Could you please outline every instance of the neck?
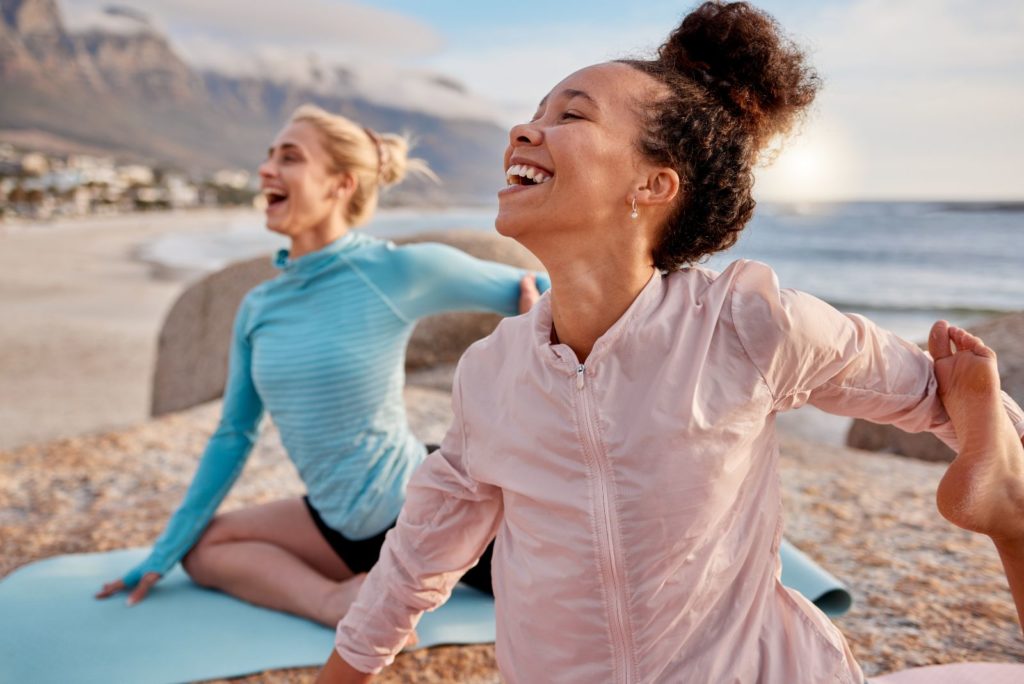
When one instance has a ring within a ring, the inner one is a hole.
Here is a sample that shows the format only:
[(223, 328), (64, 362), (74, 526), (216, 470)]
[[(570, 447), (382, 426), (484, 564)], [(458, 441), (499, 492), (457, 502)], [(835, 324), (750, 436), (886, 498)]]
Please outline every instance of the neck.
[[(553, 324), (559, 342), (568, 345), (574, 352), (581, 363), (588, 357), (596, 342), (626, 311), (655, 273), (649, 253), (639, 245), (634, 251), (625, 250), (580, 258), (578, 253), (570, 258), (541, 259), (546, 266), (552, 282), (551, 303)], [(560, 254), (571, 254), (570, 250)]]
[(343, 237), (349, 232), (349, 226), (339, 215), (332, 213), (330, 217), (313, 228), (305, 230), (298, 234), (290, 236), (291, 241), (289, 256), (293, 259), (298, 258), (306, 254), (314, 252)]

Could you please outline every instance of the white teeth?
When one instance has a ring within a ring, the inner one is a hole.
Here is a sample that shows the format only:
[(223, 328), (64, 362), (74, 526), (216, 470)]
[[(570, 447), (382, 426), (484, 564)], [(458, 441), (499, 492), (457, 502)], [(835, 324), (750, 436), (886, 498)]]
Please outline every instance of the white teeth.
[(541, 184), (549, 180), (552, 176), (540, 169), (535, 167), (523, 164), (517, 164), (509, 167), (506, 172), (506, 176), (509, 184), (517, 184), (512, 179), (516, 177), (529, 179), (534, 181), (534, 184)]

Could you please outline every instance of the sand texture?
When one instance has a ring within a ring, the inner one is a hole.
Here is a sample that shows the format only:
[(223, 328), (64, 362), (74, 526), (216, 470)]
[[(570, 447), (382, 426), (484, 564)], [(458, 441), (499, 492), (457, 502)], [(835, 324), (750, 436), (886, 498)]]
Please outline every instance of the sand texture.
[[(851, 587), (857, 600), (853, 611), (838, 621), (868, 676), (909, 666), (970, 660), (1024, 662), (1024, 648), (1010, 596), (996, 554), (987, 540), (951, 527), (934, 512), (933, 496), (944, 466), (784, 438), (782, 476), (789, 538)], [(219, 406), (216, 402), (117, 432), (62, 440), (0, 452), (0, 576), (27, 562), (58, 554), (145, 545), (156, 537), (190, 480), (197, 457), (217, 419)], [(444, 647), (401, 656), (379, 682), (498, 682), (492, 646)], [(303, 493), (302, 487), (272, 428), (268, 425), (244, 472), (223, 506), (228, 509)], [(406, 395), (412, 426), (424, 440), (438, 441), (449, 419), (448, 394), (441, 389), (448, 374), (444, 369), (412, 376)], [(314, 668), (267, 673), (233, 681), (312, 682)]]
[(71, 220), (49, 224), (0, 226), (0, 436), (0, 449), (67, 436), (136, 424), (149, 416), (149, 399), (158, 330), (166, 312), (187, 283), (153, 276), (153, 268), (137, 259), (135, 253), (144, 243), (162, 235), (226, 230), (233, 220), (257, 220), (248, 212), (199, 211), (184, 213), (138, 214)]
[[(126, 216), (0, 232), (0, 432), (0, 577), (25, 563), (55, 555), (151, 544), (182, 497), (220, 410), (216, 402), (153, 420), (147, 418), (157, 332), (164, 315), (186, 283), (158, 278), (133, 256), (141, 243), (165, 232), (224, 230), (225, 216), (198, 213), (185, 216)], [(869, 676), (909, 666), (970, 660), (1024, 662), (1024, 645), (997, 556), (987, 540), (953, 528), (934, 512), (934, 491), (945, 466), (788, 438), (782, 444), (782, 478), (789, 539), (852, 588), (856, 608), (837, 622)], [(439, 648), (402, 655), (380, 682), (498, 682), (492, 646)], [(301, 494), (303, 489), (270, 424), (223, 508), (229, 509)], [(424, 441), (439, 442), (449, 421), (450, 366), (413, 372), (406, 398), (413, 427)], [(266, 673), (231, 681), (310, 682), (315, 668)]]

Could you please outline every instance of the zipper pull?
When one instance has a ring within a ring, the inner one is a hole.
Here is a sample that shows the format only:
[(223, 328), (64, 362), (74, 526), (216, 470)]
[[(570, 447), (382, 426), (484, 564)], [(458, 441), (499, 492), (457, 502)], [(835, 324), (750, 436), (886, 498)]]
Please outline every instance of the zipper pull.
[(584, 380), (585, 366), (581, 363), (577, 368), (577, 389), (582, 390), (584, 387)]

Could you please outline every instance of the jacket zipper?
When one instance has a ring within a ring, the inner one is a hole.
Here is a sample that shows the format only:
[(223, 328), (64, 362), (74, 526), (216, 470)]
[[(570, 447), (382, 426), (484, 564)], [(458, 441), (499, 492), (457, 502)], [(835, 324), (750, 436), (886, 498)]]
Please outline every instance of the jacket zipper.
[(592, 455), (597, 468), (597, 477), (600, 502), (604, 526), (603, 533), (606, 551), (606, 560), (611, 576), (611, 592), (613, 653), (621, 662), (622, 681), (627, 683), (633, 680), (630, 666), (631, 658), (628, 652), (629, 641), (620, 585), (621, 573), (617, 551), (614, 542), (610, 497), (608, 482), (608, 465), (602, 457), (603, 452), (599, 447), (591, 416), (590, 407), (585, 385), (585, 364), (578, 364), (576, 372), (576, 386), (580, 396), (584, 430), (584, 446)]

